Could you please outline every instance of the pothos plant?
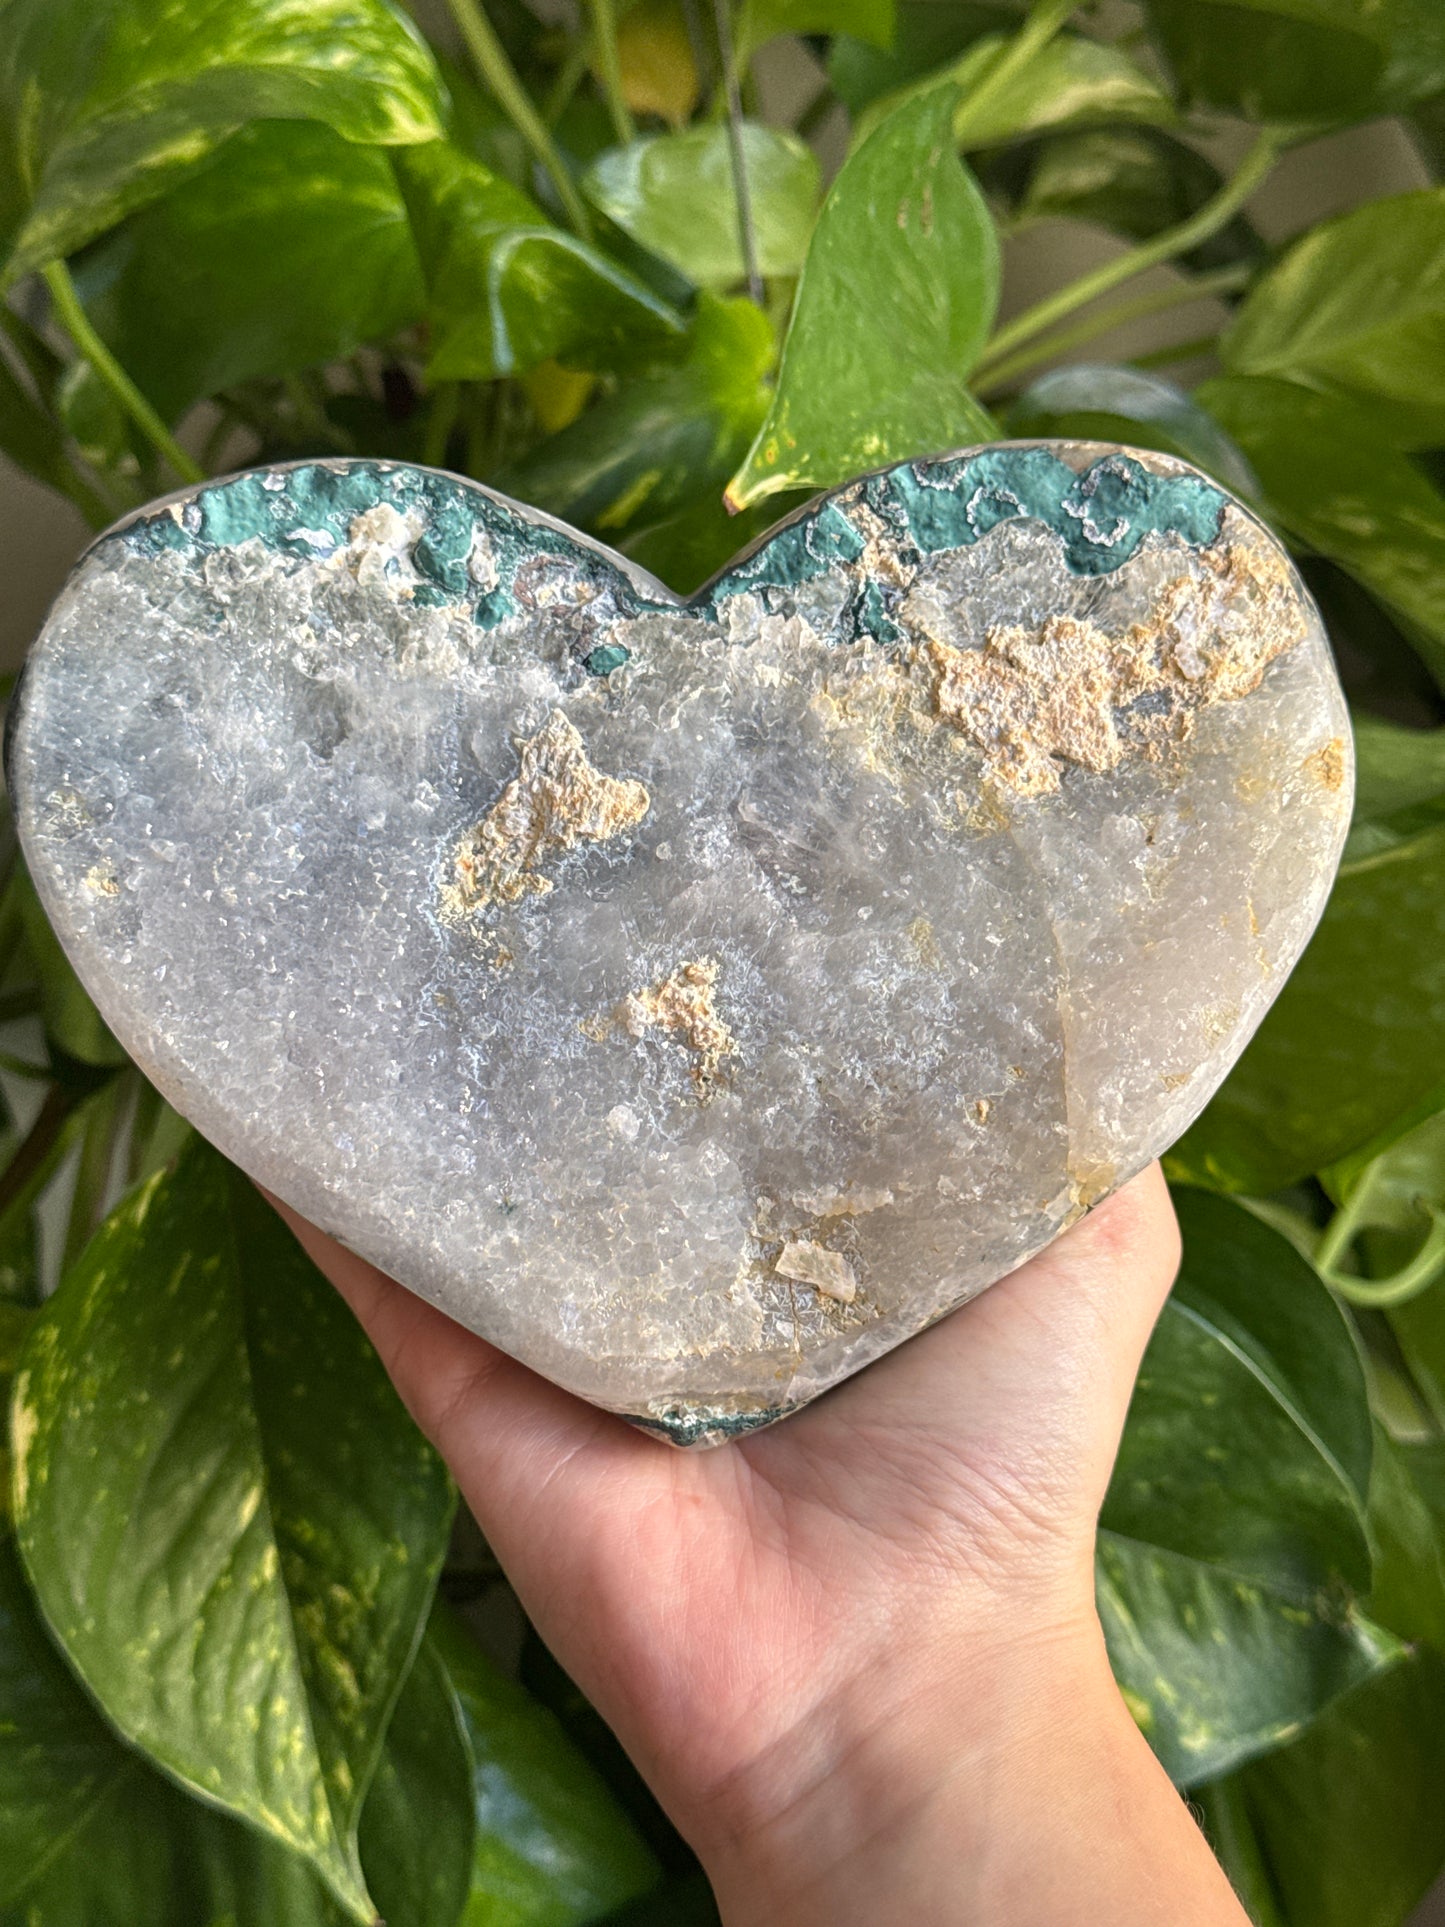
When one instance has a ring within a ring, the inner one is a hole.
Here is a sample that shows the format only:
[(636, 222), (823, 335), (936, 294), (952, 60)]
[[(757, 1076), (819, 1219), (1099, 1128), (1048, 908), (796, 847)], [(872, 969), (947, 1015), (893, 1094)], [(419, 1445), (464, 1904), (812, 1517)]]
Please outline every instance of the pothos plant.
[[(1039, 0), (750, 0), (729, 4), (437, 5), (433, 45), (386, 0), (0, 0), (0, 446), (99, 525), (164, 489), (255, 460), (362, 453), (440, 464), (490, 482), (619, 546), (685, 592), (805, 493), (883, 463), (1007, 435), (1085, 435), (1182, 453), (1256, 503), (1290, 541), (1325, 611), (1356, 712), (1360, 800), (1324, 925), (1253, 1045), (1169, 1162), (1185, 1232), (1184, 1269), (1141, 1376), (1098, 1544), (1098, 1599), (1121, 1689), (1263, 1927), (1396, 1927), (1445, 1861), (1445, 728), (1445, 187), (1421, 185), (1267, 246), (1249, 204), (1282, 155), (1351, 123), (1397, 115), (1428, 178), (1445, 163), (1445, 12), (1435, 0)], [(0, 912), (5, 1131), (0, 1185), (0, 1368), (13, 1382), (13, 1485), (0, 1536), (0, 1920), (38, 1927), (301, 1927), (384, 1916), (395, 1927), (713, 1919), (706, 1883), (599, 1721), (529, 1633), (504, 1669), (478, 1640), (476, 1606), (506, 1585), (349, 1316), (237, 1171), (192, 1137), (110, 1038), (50, 934), (12, 844)], [(1042, 220), (1108, 231), (1100, 265), (998, 323), (1001, 259)], [(1111, 367), (1070, 358), (1117, 323), (1192, 305), (1199, 330)], [(785, 55), (799, 107), (788, 125), (766, 109)], [(1191, 395), (1167, 375), (1205, 367)]]

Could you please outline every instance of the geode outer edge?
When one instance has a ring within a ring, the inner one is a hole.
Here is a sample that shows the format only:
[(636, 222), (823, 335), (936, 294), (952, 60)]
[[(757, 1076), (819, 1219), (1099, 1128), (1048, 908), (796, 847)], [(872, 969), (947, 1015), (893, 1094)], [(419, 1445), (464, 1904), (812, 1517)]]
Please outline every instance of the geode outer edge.
[(25, 858), (65, 949), (113, 1030), (166, 1096), (242, 1167), (361, 1253), (557, 1382), (681, 1444), (714, 1443), (792, 1411), (1011, 1270), (1175, 1139), (1207, 1101), (1279, 989), (1322, 909), (1348, 821), (1352, 770), (1347, 717), (1315, 609), (1281, 548), (1245, 506), (1175, 458), (1084, 443), (1011, 443), (898, 466), (832, 491), (776, 527), (687, 602), (603, 546), (465, 479), (378, 461), (311, 462), (260, 470), (176, 494), (96, 539), (58, 600), (12, 701), (6, 761)]

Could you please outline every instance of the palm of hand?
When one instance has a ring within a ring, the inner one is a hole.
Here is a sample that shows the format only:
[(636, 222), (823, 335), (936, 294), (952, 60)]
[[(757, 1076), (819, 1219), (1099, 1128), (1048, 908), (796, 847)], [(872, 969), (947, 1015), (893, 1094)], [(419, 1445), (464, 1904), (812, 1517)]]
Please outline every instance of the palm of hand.
[(351, 1303), (413, 1413), (452, 1467), (462, 1492), (540, 1632), (695, 1838), (738, 1785), (767, 1781), (783, 1802), (828, 1765), (815, 1749), (861, 1681), (891, 1666), (895, 1703), (927, 1695), (934, 1668), (959, 1652), (1067, 1633), (1091, 1613), (1091, 1537), (1141, 1354), (1177, 1264), (1177, 1234), (1158, 1169), (1145, 1174), (1006, 1281), (786, 1423), (706, 1454), (675, 1453), (543, 1381), (287, 1212), (302, 1242)]

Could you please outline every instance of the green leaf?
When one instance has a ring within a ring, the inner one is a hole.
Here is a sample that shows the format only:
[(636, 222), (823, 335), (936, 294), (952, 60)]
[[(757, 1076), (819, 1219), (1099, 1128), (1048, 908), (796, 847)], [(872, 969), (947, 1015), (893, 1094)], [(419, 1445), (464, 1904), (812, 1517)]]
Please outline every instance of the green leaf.
[[(699, 286), (726, 286), (745, 277), (729, 130), (718, 126), (697, 126), (678, 133), (646, 138), (601, 154), (584, 175), (582, 186), (589, 200), (635, 241), (663, 258)], [(745, 121), (740, 131), (759, 269), (764, 276), (795, 276), (805, 256), (819, 193), (819, 167), (813, 152), (794, 135)]]
[(1445, 74), (1445, 14), (1430, 0), (1254, 0), (1146, 0), (1151, 26), (1186, 95), (1192, 100), (1263, 121), (1323, 123), (1392, 110), (1439, 89)]
[(428, 1639), (455, 1693), (472, 1759), (476, 1814), (476, 1850), (465, 1922), (515, 1922), (518, 1927), (582, 1927), (655, 1886), (660, 1869), (602, 1782), (568, 1740), (555, 1718), (488, 1661), (454, 1616), (438, 1608)]
[(1235, 493), (1248, 497), (1257, 494), (1258, 483), (1244, 457), (1214, 419), (1172, 383), (1141, 370), (1101, 364), (1076, 364), (1049, 371), (1032, 383), (1009, 407), (1006, 426), (1013, 435), (1114, 441), (1176, 454), (1209, 472)]
[(1381, 852), (1343, 864), (1320, 926), (1280, 996), (1221, 1090), (1169, 1156), (1169, 1166), (1179, 1174), (1227, 1189), (1268, 1193), (1325, 1167), (1371, 1139), (1430, 1090), (1440, 1075), (1440, 1038), (1445, 1027), (1445, 981), (1438, 963), (1445, 946), (1445, 828), (1434, 828)]
[(1369, 1587), (1369, 1566), (1364, 1523), (1371, 1457), (1371, 1428), (1363, 1372), (1348, 1326), (1335, 1302), (1287, 1240), (1233, 1200), (1186, 1188), (1175, 1194), (1185, 1253), (1179, 1280), (1147, 1355), (1102, 1519), (1110, 1531), (1213, 1563), (1262, 1582), (1304, 1588), (1343, 1585), (1362, 1595)]
[(0, 153), (0, 241), (8, 208), (15, 233), (9, 280), (73, 251), (169, 187), (238, 128), (259, 117), (323, 121), (347, 140), (380, 144), (419, 143), (440, 134), (442, 105), (436, 69), (422, 39), (388, 0), (193, 0), (158, 14), (153, 0), (6, 0), (0, 42), (0, 123), (12, 145)]
[(1403, 1298), (1424, 1290), (1445, 1275), (1445, 1107), (1445, 1087), (1439, 1087), (1425, 1100), (1434, 1113), (1416, 1121), (1408, 1116), (1388, 1127), (1386, 1143), (1377, 1140), (1321, 1173), (1321, 1182), (1340, 1210), (1319, 1250), (1317, 1261), (1328, 1282), (1342, 1290), (1350, 1290), (1344, 1259), (1349, 1248), (1357, 1253), (1362, 1280), (1373, 1281)]
[(173, 1892), (180, 1908), (176, 1927), (203, 1920), (211, 1927), (280, 1927), (341, 1927), (344, 1917), (306, 1860), (195, 1801), (174, 1799), (171, 1822), (177, 1876)]
[(1240, 1789), (1242, 1774), (1233, 1774), (1212, 1782), (1192, 1794), (1190, 1803), (1195, 1817), (1226, 1874), (1253, 1927), (1290, 1927), (1283, 1914), (1277, 1889), (1265, 1858), (1263, 1847), (1244, 1804)]
[(477, 1847), (472, 1758), (455, 1693), (430, 1640), (422, 1645), (397, 1701), (380, 1761), (363, 1809), (360, 1837), (361, 1856), (367, 1882), (388, 1927), (458, 1927), (469, 1899)]
[(1228, 1199), (1186, 1191), (1176, 1198), (1184, 1234), (1184, 1268), (1144, 1360), (1100, 1525), (1097, 1596), (1116, 1675), (1143, 1730), (1173, 1777), (1186, 1784), (1212, 1777), (1294, 1732), (1338, 1694), (1400, 1655), (1397, 1641), (1360, 1617), (1354, 1601), (1368, 1589), (1371, 1569), (1364, 1521), (1372, 1439), (1363, 1374), (1348, 1327), (1333, 1300), (1287, 1240)]
[(872, 102), (859, 117), (856, 137), (861, 141), (904, 103), (951, 84), (958, 89), (953, 117), (954, 138), (963, 149), (981, 148), (1052, 130), (1111, 122), (1169, 123), (1177, 117), (1170, 97), (1119, 49), (1075, 35), (1060, 35), (1039, 48), (997, 86), (990, 85), (992, 74), (1010, 52), (1010, 37), (991, 34), (976, 41), (951, 65)]
[(1019, 23), (1018, 10), (1006, 4), (979, 4), (974, 0), (898, 0), (894, 32), (890, 45), (880, 46), (842, 32), (833, 39), (828, 56), (828, 77), (838, 97), (854, 116), (872, 101), (940, 68), (983, 35), (1011, 32)]
[[(121, 1746), (54, 1647), (42, 1623), (6, 1520), (0, 1528), (0, 1924), (10, 1903), (27, 1890), (84, 1835), (93, 1814), (126, 1776), (139, 1769), (139, 1762)], [(0, 1304), (0, 1388), (8, 1406), (11, 1376), (35, 1314), (16, 1305)], [(0, 1452), (6, 1488), (0, 1509), (9, 1514), (9, 1452)]]
[(1101, 1533), (1096, 1554), (1096, 1601), (1115, 1675), (1128, 1708), (1166, 1771), (1181, 1786), (1206, 1782), (1298, 1735), (1332, 1701), (1403, 1658), (1407, 1648), (1356, 1613), (1331, 1602), (1274, 1590), (1173, 1554)]
[(243, 1176), (197, 1139), (170, 1170), (140, 1188), (112, 1214), (37, 1320), (17, 1374), (13, 1408), (16, 1518), (20, 1544), (46, 1618), (76, 1669), (118, 1729), (184, 1784), (307, 1856), (356, 1918), (372, 1919), (355, 1847), (357, 1815), (428, 1604), (445, 1546), (452, 1497), (445, 1471), (416, 1433), (353, 1318)]
[(1374, 1557), (1374, 1581), (1369, 1610), (1376, 1619), (1404, 1638), (1429, 1644), (1445, 1656), (1445, 1540), (1438, 1508), (1430, 1500), (1438, 1490), (1442, 1448), (1439, 1444), (1409, 1446), (1396, 1442), (1377, 1426), (1371, 1486), (1369, 1521)]
[(894, 0), (744, 0), (737, 30), (738, 55), (743, 61), (770, 39), (783, 35), (824, 34), (845, 34), (886, 49), (893, 39), (895, 21)]
[[(109, 1776), (78, 1825), (55, 1830), (46, 1866), (9, 1891), (24, 1893), (15, 1917), (0, 1909), (0, 1927), (197, 1927), (197, 1923), (228, 1921), (235, 1927), (334, 1927), (340, 1917), (303, 1859), (187, 1798), (150, 1770), (105, 1728), (40, 1630), (30, 1607), (33, 1635), (50, 1654), (28, 1689), (31, 1700), (45, 1691), (78, 1703), (96, 1730), (95, 1752)], [(403, 1686), (362, 1816), (363, 1865), (390, 1927), (457, 1927), (469, 1896), (475, 1857), (475, 1822), (471, 1756), (450, 1682), (431, 1648), (424, 1644)], [(85, 1761), (51, 1715), (56, 1771), (84, 1769)], [(15, 1795), (34, 1806), (37, 1788), (31, 1783)], [(9, 1842), (8, 1812), (0, 1815), (0, 1842)], [(0, 1648), (0, 1683), (5, 1679), (6, 1646)]]
[[(1251, 1764), (1227, 1782), (1199, 1795), (1212, 1839), (1236, 1885), (1248, 1890), (1249, 1864), (1267, 1866), (1277, 1920), (1291, 1927), (1403, 1927), (1445, 1862), (1445, 1805), (1438, 1796), (1445, 1769), (1445, 1663), (1431, 1653), (1422, 1653), (1370, 1681), (1331, 1708), (1296, 1743)], [(1232, 1824), (1218, 1825), (1220, 1807), (1232, 1809)]]
[[(178, 1795), (157, 1776), (137, 1765), (120, 1775), (82, 1827), (38, 1878), (28, 1883), (17, 1904), (0, 1909), (0, 1927), (136, 1927), (192, 1927), (211, 1916), (182, 1912), (182, 1872), (178, 1863), (175, 1830)], [(296, 1927), (313, 1927), (302, 1919)]]
[(404, 204), (385, 152), (346, 142), (324, 125), (280, 121), (258, 124), (234, 136), (205, 167), (134, 218), (90, 255), (76, 281), (95, 321), (121, 363), (168, 420), (175, 420), (197, 399), (253, 378), (284, 376), (349, 355), (367, 341), (384, 340), (419, 317), (425, 300)]
[(343, 1917), (305, 1861), (255, 1832), (187, 1798), (132, 1756), (132, 1767), (106, 1796), (65, 1852), (27, 1889), (17, 1907), (0, 1911), (0, 1927), (340, 1927)]
[(579, 1754), (600, 1777), (666, 1871), (669, 1880), (685, 1879), (698, 1870), (698, 1858), (674, 1827), (613, 1732), (541, 1640), (534, 1627), (526, 1627), (517, 1663), (518, 1678), (530, 1696), (550, 1712)]
[[(0, 1381), (4, 1381), (0, 1387), (8, 1403), (9, 1382), (35, 1315), (31, 1306), (15, 1302), (9, 1297), (0, 1295)], [(9, 1502), (8, 1475), (4, 1483), (5, 1490), (0, 1493), (0, 1510), (8, 1510)]]
[(1294, 383), (1269, 377), (1230, 375), (1205, 382), (1195, 396), (1237, 442), (1253, 466), (1275, 517), (1292, 535), (1343, 566), (1398, 615), (1439, 682), (1445, 685), (1445, 498), (1412, 462), (1391, 448), (1372, 410), (1342, 398), (1314, 393)]
[(606, 1927), (722, 1927), (721, 1919), (707, 1877), (700, 1872), (664, 1888), (607, 1917)]
[[(123, 1781), (143, 1770), (137, 1757), (124, 1749), (75, 1679), (46, 1633), (6, 1521), (0, 1532), (0, 1927), (7, 1923), (10, 1903), (29, 1891), (86, 1839), (97, 1811), (111, 1800)], [(0, 1385), (8, 1406), (12, 1373), (35, 1313), (13, 1305), (0, 1305)], [(3, 1509), (9, 1511), (9, 1451), (0, 1453), (6, 1484)]]
[(23, 865), (18, 865), (10, 887), (18, 893), (26, 944), (38, 973), (47, 1041), (81, 1065), (107, 1069), (129, 1061), (81, 984), (52, 929)]
[(736, 515), (729, 513), (720, 494), (709, 492), (669, 515), (629, 531), (618, 544), (623, 552), (680, 594), (691, 595), (789, 511), (806, 503), (809, 492), (803, 489), (780, 498), (770, 498)]
[[(1392, 1309), (1388, 1314), (1389, 1324), (1414, 1381), (1439, 1426), (1445, 1427), (1445, 1291), (1433, 1288), (1410, 1302)], [(1436, 1505), (1437, 1519), (1445, 1517), (1445, 1506)]]
[[(498, 476), (499, 487), (612, 542), (622, 532), (675, 515), (701, 500), (710, 501), (726, 525), (721, 492), (751, 443), (769, 406), (764, 381), (772, 360), (773, 335), (766, 317), (747, 299), (724, 300), (702, 294), (686, 359), (625, 381), (570, 426), (538, 445), (522, 462)], [(723, 559), (738, 545), (734, 535)]]
[(1352, 719), (1356, 758), (1356, 790), (1353, 825), (1347, 855), (1364, 854), (1385, 846), (1381, 833), (1395, 826), (1397, 833), (1388, 837), (1391, 842), (1398, 840), (1398, 831), (1422, 828), (1445, 808), (1445, 728), (1428, 730), (1402, 728), (1366, 713), (1356, 713)]
[(1445, 92), (1418, 103), (1406, 124), (1413, 134), (1418, 150), (1437, 183), (1445, 177)]
[(681, 318), (646, 287), (592, 247), (552, 226), (528, 196), (475, 160), (445, 143), (432, 143), (400, 154), (395, 161), (428, 285), (432, 348), (428, 371), (433, 380), (482, 379), (519, 372), (551, 358), (578, 368), (611, 368), (637, 364), (684, 331)]
[[(1090, 222), (1135, 240), (1144, 240), (1191, 217), (1220, 190), (1224, 177), (1206, 158), (1184, 143), (1152, 127), (1122, 126), (1056, 136), (1040, 144), (1017, 211), (1021, 220), (1064, 218)], [(1181, 265), (1200, 272), (1261, 256), (1264, 244), (1244, 216), (1237, 216), (1225, 229), (1180, 258)]]
[(58, 424), (12, 368), (5, 351), (0, 347), (0, 449), (30, 475), (52, 487), (68, 492), (71, 479), (67, 466), (63, 440)]
[(964, 384), (987, 336), (999, 296), (999, 250), (994, 227), (976, 184), (953, 150), (950, 137), (951, 93), (945, 88), (904, 105), (848, 160), (835, 181), (819, 216), (802, 273), (772, 408), (727, 494), (737, 507), (802, 484), (826, 488), (870, 467), (992, 438), (993, 426)]
[(0, 1905), (12, 1900), (64, 1851), (127, 1765), (124, 1753), (53, 1647), (40, 1622), (8, 1531), (0, 1540)]
[(1369, 399), (1373, 417), (1402, 447), (1431, 447), (1445, 439), (1445, 190), (1445, 186), (1378, 200), (1310, 230), (1252, 290), (1221, 343), (1221, 356), (1231, 373), (1283, 377)]
[(119, 468), (130, 454), (128, 419), (111, 391), (88, 361), (78, 360), (70, 365), (57, 385), (56, 404), (66, 432), (86, 462), (98, 469)]
[(1318, 607), (1348, 696), (1356, 710), (1375, 711), (1418, 730), (1445, 716), (1441, 693), (1418, 649), (1419, 634), (1412, 644), (1404, 618), (1393, 612), (1340, 565), (1318, 554), (1296, 554), (1302, 575)]

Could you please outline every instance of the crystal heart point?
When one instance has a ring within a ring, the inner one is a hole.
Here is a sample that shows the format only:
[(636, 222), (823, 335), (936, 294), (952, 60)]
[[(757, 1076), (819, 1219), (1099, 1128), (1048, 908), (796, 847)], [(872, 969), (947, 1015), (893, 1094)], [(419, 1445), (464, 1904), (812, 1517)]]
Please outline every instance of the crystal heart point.
[(545, 1375), (682, 1443), (710, 1442), (781, 1416), (880, 1355), (1014, 1267), (1178, 1136), (1217, 1086), (1293, 965), (1323, 905), (1349, 817), (1348, 719), (1315, 611), (1280, 547), (1244, 508), (1172, 457), (1067, 443), (1004, 445), (892, 469), (827, 495), (767, 537), (689, 603), (589, 540), (461, 479), (387, 463), (313, 463), (243, 474), (152, 507), (97, 541), (60, 597), (23, 676), (8, 763), (25, 855), (58, 934), (109, 1024), (165, 1095), (246, 1170), (351, 1246)]

